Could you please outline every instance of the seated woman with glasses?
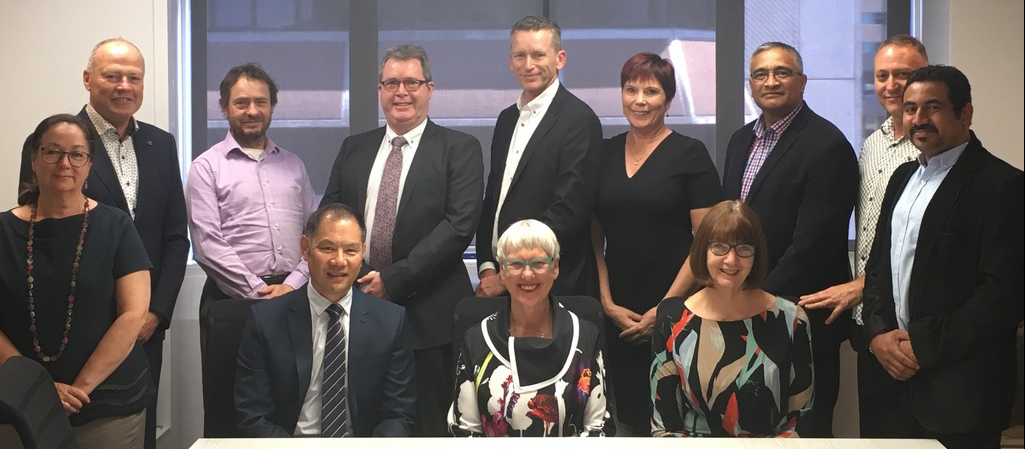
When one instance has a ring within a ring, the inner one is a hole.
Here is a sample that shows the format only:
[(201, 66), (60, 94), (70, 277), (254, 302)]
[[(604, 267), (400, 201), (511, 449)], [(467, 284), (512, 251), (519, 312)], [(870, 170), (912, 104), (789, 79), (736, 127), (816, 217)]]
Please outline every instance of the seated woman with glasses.
[[(0, 215), (0, 365), (13, 356), (24, 356), (42, 364), (54, 380), (59, 399), (68, 415), (80, 448), (143, 448), (145, 408), (154, 397), (146, 357), (137, 341), (149, 303), (150, 287), (149, 275), (150, 261), (129, 215), (116, 208), (98, 203), (86, 197), (82, 189), (92, 165), (89, 132), (83, 122), (74, 116), (63, 114), (44, 119), (28, 139), (34, 181), (19, 197), (20, 206)], [(0, 426), (0, 447), (20, 447), (20, 442), (9, 426)]]
[(564, 308), (549, 295), (554, 280), (558, 277), (559, 245), (553, 230), (537, 220), (523, 220), (513, 224), (502, 234), (497, 246), (501, 280), (510, 294), (498, 311), (466, 331), (456, 365), (456, 389), (449, 415), (449, 428), (455, 436), (603, 436), (609, 417), (605, 388), (605, 377), (597, 327)]
[(758, 289), (767, 272), (765, 241), (757, 214), (740, 201), (723, 201), (709, 210), (697, 230), (689, 255), (694, 277), (704, 288), (688, 298), (676, 297), (664, 299), (658, 307), (653, 338), (651, 378), (653, 411), (652, 436), (751, 437), (795, 437), (797, 421), (812, 405), (813, 370), (808, 319), (803, 309), (792, 302)]

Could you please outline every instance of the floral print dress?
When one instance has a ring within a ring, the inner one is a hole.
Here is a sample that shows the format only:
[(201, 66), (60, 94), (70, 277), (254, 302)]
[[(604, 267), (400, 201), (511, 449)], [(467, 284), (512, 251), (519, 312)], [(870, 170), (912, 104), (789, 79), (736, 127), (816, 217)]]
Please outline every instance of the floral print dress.
[(738, 321), (718, 321), (702, 319), (686, 307), (682, 297), (664, 299), (658, 308), (652, 340), (651, 393), (653, 407), (652, 436), (773, 436), (794, 437), (798, 418), (811, 408), (813, 400), (813, 373), (809, 322), (803, 308), (779, 296), (772, 307), (755, 316)]
[(508, 305), (467, 330), (456, 366), (456, 389), (448, 420), (451, 433), (457, 436), (605, 436), (606, 424), (611, 422), (606, 399), (603, 362), (597, 327), (552, 301), (553, 339), (510, 337), (508, 330)]

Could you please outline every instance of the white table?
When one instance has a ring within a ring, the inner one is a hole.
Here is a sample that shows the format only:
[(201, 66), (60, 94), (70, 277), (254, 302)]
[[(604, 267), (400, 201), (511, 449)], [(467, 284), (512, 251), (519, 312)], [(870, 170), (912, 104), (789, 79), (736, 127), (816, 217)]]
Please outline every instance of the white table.
[(190, 449), (312, 449), (344, 447), (348, 449), (373, 449), (394, 448), (439, 449), (592, 449), (619, 448), (642, 449), (794, 449), (944, 449), (936, 440), (860, 439), (757, 439), (735, 438), (693, 438), (684, 440), (672, 438), (492, 438), (485, 441), (463, 438), (361, 438), (345, 439), (343, 443), (335, 439), (300, 438), (296, 439), (198, 439)]

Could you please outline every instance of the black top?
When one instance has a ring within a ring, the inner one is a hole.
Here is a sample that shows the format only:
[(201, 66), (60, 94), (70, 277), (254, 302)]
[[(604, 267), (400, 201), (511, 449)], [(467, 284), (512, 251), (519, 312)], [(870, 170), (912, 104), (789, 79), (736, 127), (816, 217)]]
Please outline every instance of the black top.
[(717, 172), (704, 145), (697, 140), (672, 131), (656, 148), (632, 177), (627, 177), (624, 157), (626, 132), (605, 141), (604, 156), (604, 173), (595, 211), (606, 236), (606, 258), (612, 295), (616, 304), (642, 314), (659, 303), (670, 287), (687, 256), (692, 240), (691, 210), (713, 206), (722, 198)]
[[(33, 349), (28, 306), (26, 271), (26, 243), (29, 224), (9, 211), (0, 213), (0, 328), (21, 354), (40, 362), (57, 382), (71, 384), (117, 317), (115, 280), (125, 275), (150, 268), (150, 262), (129, 216), (121, 210), (99, 203), (89, 214), (89, 222), (78, 273), (72, 322), (65, 351), (56, 362), (41, 362)], [(57, 219), (44, 219), (36, 222), (34, 232), (34, 264), (33, 271), (36, 320), (42, 354), (56, 354), (63, 331), (74, 255), (82, 224), (82, 214)], [(125, 360), (90, 395), (91, 402), (69, 417), (73, 425), (80, 425), (99, 418), (134, 414), (146, 407), (153, 395), (146, 357), (140, 345), (136, 344)]]

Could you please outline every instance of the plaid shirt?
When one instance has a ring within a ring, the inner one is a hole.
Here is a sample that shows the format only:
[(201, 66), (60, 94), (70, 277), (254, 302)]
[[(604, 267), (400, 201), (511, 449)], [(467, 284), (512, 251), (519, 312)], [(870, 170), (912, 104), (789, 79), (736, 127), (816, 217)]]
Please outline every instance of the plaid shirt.
[(755, 139), (752, 145), (742, 179), (741, 200), (745, 201), (755, 178), (758, 172), (783, 133), (793, 121), (796, 116), (803, 108), (803, 102), (785, 117), (766, 129), (764, 115), (760, 116), (754, 126)]

